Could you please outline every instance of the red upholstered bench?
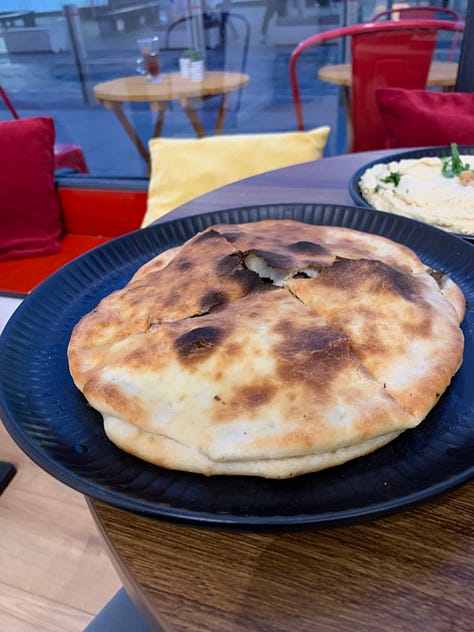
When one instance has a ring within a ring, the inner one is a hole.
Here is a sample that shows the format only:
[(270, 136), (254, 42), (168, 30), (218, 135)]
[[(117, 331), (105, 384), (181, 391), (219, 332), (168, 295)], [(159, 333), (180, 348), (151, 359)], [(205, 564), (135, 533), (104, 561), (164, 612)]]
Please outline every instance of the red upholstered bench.
[(79, 175), (65, 176), (57, 175), (56, 188), (59, 197), (63, 227), (63, 234), (61, 240), (61, 252), (38, 256), (0, 261), (0, 293), (13, 296), (23, 296), (27, 294), (52, 273), (79, 255), (113, 238), (139, 228), (145, 213), (148, 187), (148, 178), (97, 178)]

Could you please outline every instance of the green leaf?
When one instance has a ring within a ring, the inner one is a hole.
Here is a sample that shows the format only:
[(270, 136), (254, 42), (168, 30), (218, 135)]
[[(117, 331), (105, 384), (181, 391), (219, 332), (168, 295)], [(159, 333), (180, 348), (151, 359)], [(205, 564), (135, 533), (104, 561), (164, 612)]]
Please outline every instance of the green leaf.
[(452, 178), (456, 176), (459, 176), (462, 172), (470, 169), (470, 165), (466, 163), (466, 164), (463, 163), (459, 155), (458, 147), (456, 143), (451, 143), (451, 156), (443, 160), (442, 169), (442, 175), (448, 178)]
[(401, 177), (401, 174), (398, 172), (390, 172), (390, 174), (386, 177), (380, 180), (383, 182), (386, 183), (393, 183), (395, 187), (399, 185)]

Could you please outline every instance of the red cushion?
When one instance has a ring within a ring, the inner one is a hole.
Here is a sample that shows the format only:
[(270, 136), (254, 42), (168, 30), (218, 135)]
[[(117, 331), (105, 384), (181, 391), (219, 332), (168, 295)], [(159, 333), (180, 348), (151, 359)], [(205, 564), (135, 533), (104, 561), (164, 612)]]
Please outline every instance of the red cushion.
[(55, 133), (53, 119), (45, 117), (39, 117), (0, 122), (0, 260), (28, 257), (56, 252), (60, 250), (60, 239), (62, 231), (59, 203), (55, 189), (54, 172), (54, 145)]
[(108, 241), (111, 238), (85, 235), (66, 235), (61, 242), (62, 247), (60, 252), (40, 257), (18, 259), (7, 261), (0, 261), (0, 292), (22, 295), (30, 292), (47, 277), (74, 258)]
[(388, 131), (387, 148), (393, 148), (448, 145), (452, 142), (462, 145), (474, 145), (474, 93), (437, 92), (424, 90), (410, 90), (398, 88), (378, 88), (376, 92), (376, 101)]

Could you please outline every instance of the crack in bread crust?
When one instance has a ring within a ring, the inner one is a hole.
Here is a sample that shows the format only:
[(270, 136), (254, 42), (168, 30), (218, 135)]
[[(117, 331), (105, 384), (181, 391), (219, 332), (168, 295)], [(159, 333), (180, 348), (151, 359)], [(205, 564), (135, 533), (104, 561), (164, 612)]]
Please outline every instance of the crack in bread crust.
[[(455, 373), (459, 367), (463, 349), (463, 337), (459, 326), (458, 315), (453, 305), (442, 296), (431, 274), (405, 274), (379, 261), (370, 260), (339, 261), (312, 280), (290, 280), (288, 283), (294, 293), (318, 315), (326, 319), (330, 326), (347, 334), (352, 342), (352, 347), (369, 373), (384, 386), (402, 407), (420, 420), (424, 418), (447, 386), (446, 375)], [(352, 310), (346, 309), (350, 301)]]

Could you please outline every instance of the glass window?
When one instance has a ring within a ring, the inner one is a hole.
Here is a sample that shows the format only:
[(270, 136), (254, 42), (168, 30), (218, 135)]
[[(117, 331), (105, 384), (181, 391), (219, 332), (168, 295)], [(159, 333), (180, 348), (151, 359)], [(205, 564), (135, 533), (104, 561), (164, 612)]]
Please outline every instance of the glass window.
[[(296, 122), (288, 73), (289, 57), (297, 43), (315, 33), (350, 23), (366, 21), (391, 4), (391, 0), (183, 0), (83, 0), (68, 5), (56, 0), (3, 0), (0, 15), (0, 80), (11, 105), (21, 117), (47, 115), (55, 119), (57, 141), (80, 144), (92, 175), (144, 176), (147, 168), (145, 158), (148, 140), (156, 133), (171, 137), (190, 137), (218, 132), (229, 134), (296, 130)], [(347, 145), (345, 118), (340, 86), (317, 79), (319, 67), (342, 62), (346, 53), (339, 44), (327, 44), (305, 54), (299, 63), (306, 129), (329, 124), (332, 130), (325, 154), (344, 153)], [(158, 40), (160, 81), (156, 81), (156, 57), (151, 49), (157, 43), (140, 41), (154, 37)], [(0, 98), (0, 119), (9, 118), (12, 114)], [(464, 16), (467, 0), (456, 0), (453, 7)], [(180, 77), (192, 68), (192, 77)], [(206, 81), (199, 75), (204, 65)]]

